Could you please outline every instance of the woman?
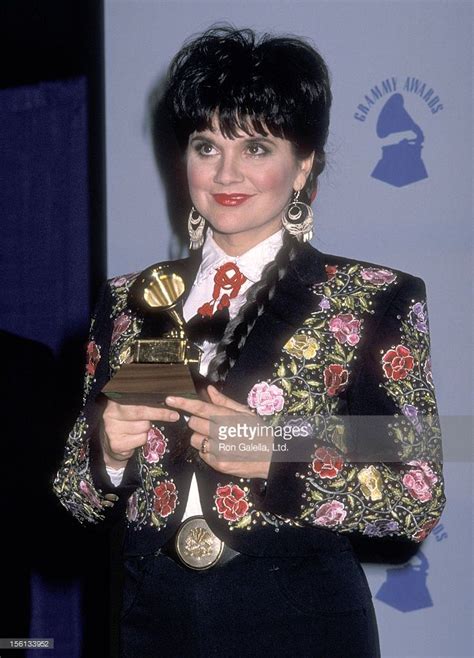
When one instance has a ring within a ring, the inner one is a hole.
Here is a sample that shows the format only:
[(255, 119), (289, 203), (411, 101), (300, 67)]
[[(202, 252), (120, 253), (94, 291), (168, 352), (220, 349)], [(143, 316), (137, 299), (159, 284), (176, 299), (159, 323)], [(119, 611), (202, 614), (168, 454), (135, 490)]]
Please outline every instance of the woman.
[[(146, 332), (146, 322), (130, 301), (136, 274), (113, 278), (104, 288), (92, 322), (85, 381), (83, 410), (69, 437), (65, 458), (53, 486), (62, 503), (83, 523), (126, 521), (121, 638), (123, 656), (254, 655), (263, 651), (326, 658), (379, 656), (377, 629), (368, 584), (348, 538), (414, 543), (423, 540), (437, 522), (444, 506), (439, 427), (431, 371), (424, 281), (392, 268), (322, 253), (308, 244), (312, 231), (311, 201), (324, 166), (331, 97), (327, 67), (319, 54), (302, 39), (257, 37), (249, 30), (213, 28), (184, 46), (171, 65), (164, 99), (186, 163), (192, 207), (188, 223), (193, 256), (171, 264), (187, 282), (184, 316), (190, 338), (203, 349), (199, 371), (209, 379), (208, 402), (168, 396), (165, 408), (118, 404), (101, 396), (101, 389), (129, 357), (131, 343)], [(232, 427), (260, 429), (272, 426), (271, 440), (242, 441), (241, 454), (222, 450)]]

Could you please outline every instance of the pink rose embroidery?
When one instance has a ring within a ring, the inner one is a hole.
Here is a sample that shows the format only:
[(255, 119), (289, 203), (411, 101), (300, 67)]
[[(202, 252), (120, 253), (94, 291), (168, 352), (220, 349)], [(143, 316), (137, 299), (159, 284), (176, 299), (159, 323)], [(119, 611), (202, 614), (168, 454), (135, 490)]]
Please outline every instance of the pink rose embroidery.
[(155, 427), (152, 427), (148, 432), (147, 437), (147, 441), (143, 449), (143, 453), (145, 460), (149, 463), (154, 463), (158, 462), (165, 452), (167, 444), (167, 441), (163, 433)]
[(237, 485), (232, 485), (228, 485), (217, 487), (215, 500), (217, 509), (219, 514), (229, 521), (236, 521), (245, 515), (249, 507), (247, 500), (245, 500), (245, 492)]
[(344, 505), (340, 502), (335, 500), (322, 504), (316, 511), (314, 520), (314, 524), (326, 527), (334, 527), (343, 522), (347, 515)]
[(394, 282), (397, 277), (393, 272), (387, 269), (377, 268), (366, 268), (361, 271), (361, 275), (364, 280), (377, 286), (381, 286), (385, 284), (389, 284)]
[(176, 487), (174, 483), (170, 481), (160, 483), (154, 490), (155, 498), (153, 506), (155, 513), (162, 517), (168, 517), (175, 509), (177, 501), (177, 496)]
[(138, 515), (138, 499), (136, 491), (129, 498), (127, 502), (126, 516), (129, 521), (132, 522), (136, 520)]
[(120, 277), (116, 277), (111, 280), (111, 285), (114, 287), (120, 287), (126, 284), (127, 282), (127, 277), (125, 276), (118, 276)]
[(130, 317), (126, 313), (121, 313), (116, 319), (114, 323), (112, 335), (111, 339), (111, 343), (114, 344), (123, 333), (127, 330), (131, 323)]
[(98, 345), (94, 341), (90, 341), (87, 346), (87, 359), (86, 370), (87, 374), (92, 376), (95, 374), (96, 368), (100, 360), (100, 349)]
[(408, 490), (410, 494), (413, 498), (422, 502), (426, 502), (432, 499), (432, 487), (438, 480), (438, 478), (426, 462), (419, 461), (414, 461), (410, 462), (408, 464), (419, 467), (409, 471), (404, 476), (402, 481), (404, 485)]
[(270, 385), (266, 382), (261, 382), (254, 385), (248, 395), (248, 404), (251, 408), (255, 409), (259, 415), (266, 416), (271, 415), (282, 410), (284, 403), (283, 390), (275, 385)]
[(92, 489), (89, 483), (83, 480), (80, 480), (79, 487), (81, 491), (86, 497), (92, 505), (96, 507), (101, 508), (101, 502), (97, 496)]
[(358, 343), (360, 339), (360, 320), (356, 319), (354, 315), (350, 314), (342, 314), (332, 318), (329, 322), (329, 328), (331, 332), (333, 332), (335, 337), (340, 344), (344, 344), (346, 343), (352, 346)]
[(419, 468), (423, 471), (426, 481), (432, 486), (437, 483), (438, 479), (437, 475), (433, 471), (429, 465), (428, 462), (419, 460), (415, 460), (408, 462), (408, 464)]

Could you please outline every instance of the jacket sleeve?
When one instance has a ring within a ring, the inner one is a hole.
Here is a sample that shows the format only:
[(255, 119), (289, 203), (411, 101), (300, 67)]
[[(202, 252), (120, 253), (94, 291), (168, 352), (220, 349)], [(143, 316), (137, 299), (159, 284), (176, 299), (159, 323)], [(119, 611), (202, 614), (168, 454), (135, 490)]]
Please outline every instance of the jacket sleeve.
[[(308, 381), (292, 393), (293, 405), (286, 410), (308, 410), (314, 403), (307, 392), (322, 391), (333, 400), (337, 389), (340, 404), (337, 414), (305, 414), (304, 421), (310, 423), (313, 432), (295, 444), (296, 456), (286, 460), (273, 460), (260, 506), (270, 512), (288, 517), (297, 523), (306, 523), (358, 536), (364, 540), (399, 539), (412, 543), (424, 540), (439, 519), (445, 504), (441, 449), (441, 434), (431, 368), (429, 328), (425, 284), (420, 278), (408, 275), (392, 296), (381, 317), (373, 316), (368, 322), (367, 332), (357, 349), (345, 351), (338, 346), (325, 348), (334, 362), (320, 373), (322, 381)], [(306, 377), (318, 378), (318, 365), (306, 363)], [(288, 389), (291, 378), (283, 376), (272, 383), (282, 390)]]
[[(83, 405), (78, 417), (67, 439), (63, 460), (54, 480), (53, 488), (61, 503), (81, 524), (113, 523), (123, 515), (127, 500), (139, 484), (135, 457), (129, 460), (120, 487), (114, 487), (106, 471), (100, 444), (99, 431), (105, 400), (100, 391), (110, 378), (109, 350), (114, 321), (114, 311), (110, 285), (107, 281), (102, 288), (90, 324), (89, 339), (87, 344), (83, 391)], [(114, 494), (117, 500), (111, 501), (104, 498), (108, 494)]]

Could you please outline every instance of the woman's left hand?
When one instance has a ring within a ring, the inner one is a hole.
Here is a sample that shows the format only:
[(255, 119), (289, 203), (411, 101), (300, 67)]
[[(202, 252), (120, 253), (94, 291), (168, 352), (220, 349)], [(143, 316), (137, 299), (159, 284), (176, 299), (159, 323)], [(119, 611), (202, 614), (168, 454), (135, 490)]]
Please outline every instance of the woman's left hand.
[[(188, 425), (193, 431), (191, 438), (191, 445), (198, 450), (201, 458), (214, 469), (220, 472), (246, 478), (267, 478), (272, 454), (272, 443), (265, 437), (252, 442), (257, 430), (250, 430), (261, 425), (256, 414), (246, 406), (235, 401), (220, 392), (210, 384), (207, 389), (210, 401), (193, 400), (181, 397), (169, 396), (165, 401), (168, 406), (182, 411), (190, 415)], [(232, 460), (232, 455), (236, 455), (236, 459)], [(258, 444), (258, 450), (253, 449)]]

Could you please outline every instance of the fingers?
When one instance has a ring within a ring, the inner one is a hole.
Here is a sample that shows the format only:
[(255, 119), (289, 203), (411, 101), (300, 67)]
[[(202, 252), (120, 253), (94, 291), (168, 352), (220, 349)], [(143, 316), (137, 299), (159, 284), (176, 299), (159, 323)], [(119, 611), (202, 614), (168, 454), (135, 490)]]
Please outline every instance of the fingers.
[[(247, 478), (260, 478), (267, 479), (271, 461), (271, 452), (260, 460), (256, 461), (249, 459), (243, 459), (236, 461), (229, 461), (223, 458), (219, 454), (218, 444), (215, 439), (194, 431), (190, 439), (191, 446), (198, 450), (200, 458), (212, 468), (222, 473)], [(205, 452), (202, 452), (203, 442), (205, 446)]]
[(112, 456), (117, 455), (125, 459), (129, 459), (132, 455), (135, 449), (146, 444), (147, 440), (147, 433), (143, 433), (138, 435), (113, 435), (109, 437), (106, 446), (107, 450)]
[(175, 422), (180, 418), (179, 413), (173, 410), (142, 405), (123, 405), (108, 399), (103, 415), (103, 428), (102, 445), (108, 465), (114, 466), (114, 462), (118, 462), (117, 466), (131, 458), (135, 449), (146, 444), (148, 432), (151, 428), (151, 421)]
[(216, 389), (213, 385), (210, 385), (206, 388), (212, 403), (218, 405), (243, 413), (251, 413), (246, 405), (236, 402), (238, 401), (233, 400)]
[(191, 416), (187, 423), (189, 428), (200, 434), (204, 436), (209, 436), (211, 432), (211, 424), (209, 420), (201, 418), (197, 416)]
[(164, 402), (171, 407), (175, 407), (189, 413), (191, 415), (199, 416), (204, 418), (208, 418), (212, 415), (216, 415), (218, 411), (215, 405), (200, 400), (196, 400), (180, 397), (168, 396)]
[(137, 435), (147, 433), (151, 427), (151, 422), (147, 420), (143, 421), (127, 421), (108, 418), (104, 416), (104, 423), (105, 429), (108, 435), (120, 434)]
[(119, 420), (125, 420), (136, 421), (141, 420), (174, 422), (179, 420), (179, 412), (165, 408), (142, 405), (123, 405), (108, 399), (104, 413), (104, 417), (109, 418), (113, 418)]
[(205, 402), (201, 400), (195, 400), (181, 397), (169, 396), (166, 399), (166, 404), (199, 417), (209, 419), (213, 416), (221, 416), (230, 415), (229, 411), (241, 413), (248, 415), (254, 415), (246, 406), (237, 402), (226, 396), (210, 385), (207, 390), (211, 399), (211, 403)]
[[(190, 443), (199, 453), (199, 457), (206, 463), (213, 468), (215, 468), (217, 463), (217, 458), (213, 451), (215, 448), (215, 444), (211, 438), (203, 435), (195, 431), (191, 436)], [(202, 452), (201, 450), (204, 440), (206, 440), (205, 447), (205, 452)]]
[[(191, 436), (190, 441), (191, 446), (198, 450), (200, 453), (200, 455), (207, 454), (210, 452), (210, 439), (206, 436), (197, 432), (193, 432)], [(207, 439), (207, 444), (206, 453), (201, 453), (201, 449), (202, 443), (204, 439)]]

